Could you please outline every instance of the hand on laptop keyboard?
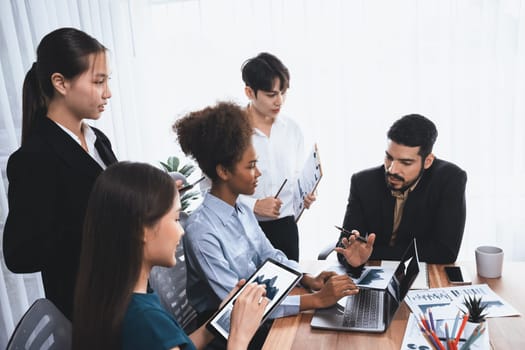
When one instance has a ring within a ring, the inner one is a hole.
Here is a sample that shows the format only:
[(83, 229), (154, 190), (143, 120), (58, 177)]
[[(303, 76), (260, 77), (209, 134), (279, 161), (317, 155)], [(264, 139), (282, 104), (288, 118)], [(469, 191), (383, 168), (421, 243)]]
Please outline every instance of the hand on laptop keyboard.
[[(346, 275), (335, 275), (329, 278), (319, 292), (309, 295), (314, 299), (311, 304), (312, 308), (325, 308), (334, 305), (340, 298), (351, 295), (357, 294), (359, 290), (352, 280)], [(304, 310), (303, 306), (303, 302), (301, 299), (301, 309)]]

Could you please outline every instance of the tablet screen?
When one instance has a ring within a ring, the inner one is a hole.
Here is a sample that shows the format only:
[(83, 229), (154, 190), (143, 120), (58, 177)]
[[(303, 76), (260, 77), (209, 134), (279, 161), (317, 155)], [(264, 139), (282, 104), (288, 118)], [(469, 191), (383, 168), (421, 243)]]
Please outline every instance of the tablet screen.
[(260, 266), (237, 293), (213, 316), (207, 326), (213, 332), (220, 335), (226, 339), (228, 339), (230, 327), (230, 317), (234, 302), (243, 290), (245, 286), (253, 282), (266, 285), (266, 297), (270, 300), (265, 310), (262, 322), (268, 317), (272, 310), (280, 304), (296, 284), (302, 277), (302, 273), (294, 270), (272, 259), (268, 259)]

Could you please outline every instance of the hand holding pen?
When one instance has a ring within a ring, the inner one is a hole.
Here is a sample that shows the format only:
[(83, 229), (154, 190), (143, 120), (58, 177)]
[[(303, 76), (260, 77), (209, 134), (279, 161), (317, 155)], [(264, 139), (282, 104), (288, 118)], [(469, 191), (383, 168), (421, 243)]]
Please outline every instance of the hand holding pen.
[[(348, 237), (344, 236), (341, 240), (340, 244), (343, 245), (335, 248), (336, 252), (342, 254), (349, 265), (355, 267), (359, 266), (367, 262), (370, 257), (372, 253), (373, 247), (375, 240), (375, 234), (373, 233), (364, 238), (359, 235), (359, 232), (354, 230), (350, 232), (350, 231), (337, 227), (345, 235), (349, 233)], [(352, 244), (357, 241), (361, 244)]]
[(336, 225), (334, 225), (336, 229), (337, 229), (346, 235), (345, 237), (349, 240), (350, 236), (354, 236), (356, 240), (365, 243), (367, 243), (368, 235), (368, 233), (363, 237), (359, 235), (358, 231), (355, 230), (351, 231), (345, 229)]
[(256, 215), (270, 218), (275, 219), (279, 218), (280, 213), (280, 209), (282, 205), (282, 201), (278, 197), (287, 182), (286, 178), (278, 190), (275, 196), (271, 196), (264, 198), (256, 200), (254, 207), (254, 212)]

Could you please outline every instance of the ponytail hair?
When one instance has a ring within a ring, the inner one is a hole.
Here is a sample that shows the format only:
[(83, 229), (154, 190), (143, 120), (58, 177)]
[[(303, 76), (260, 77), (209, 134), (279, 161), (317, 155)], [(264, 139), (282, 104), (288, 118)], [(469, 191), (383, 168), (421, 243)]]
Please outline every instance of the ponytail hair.
[(27, 138), (28, 134), (38, 115), (45, 115), (47, 111), (46, 103), (44, 95), (41, 93), (39, 83), (36, 75), (37, 65), (36, 61), (26, 75), (23, 85), (23, 94), (22, 98), (23, 108), (22, 133), (22, 144)]
[(83, 73), (89, 69), (89, 55), (105, 52), (107, 49), (98, 41), (84, 32), (74, 28), (60, 28), (46, 35), (41, 41), (37, 49), (37, 59), (26, 75), (23, 86), (23, 110), (22, 133), (22, 145), (26, 140), (38, 118), (46, 117), (48, 102), (53, 98), (55, 92), (50, 77), (55, 73), (60, 73), (67, 79), (71, 79)]

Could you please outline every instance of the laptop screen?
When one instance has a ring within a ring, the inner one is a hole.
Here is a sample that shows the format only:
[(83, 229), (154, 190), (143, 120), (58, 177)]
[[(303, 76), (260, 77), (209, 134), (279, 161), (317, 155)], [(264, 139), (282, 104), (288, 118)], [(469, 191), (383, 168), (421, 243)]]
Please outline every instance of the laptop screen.
[(384, 321), (389, 324), (396, 311), (411, 287), (419, 272), (419, 262), (415, 240), (413, 240), (408, 247), (403, 256), (387, 287), (385, 308), (388, 308), (386, 313), (387, 319)]
[(387, 278), (388, 283), (380, 288), (363, 288), (357, 295), (348, 297), (344, 299), (344, 306), (339, 301), (337, 306), (316, 310), (311, 322), (311, 327), (325, 329), (371, 332), (383, 332), (387, 329), (395, 315), (408, 291), (415, 280), (419, 272), (419, 263), (417, 253), (416, 243), (414, 239), (409, 245), (402, 257), (393, 274)]

